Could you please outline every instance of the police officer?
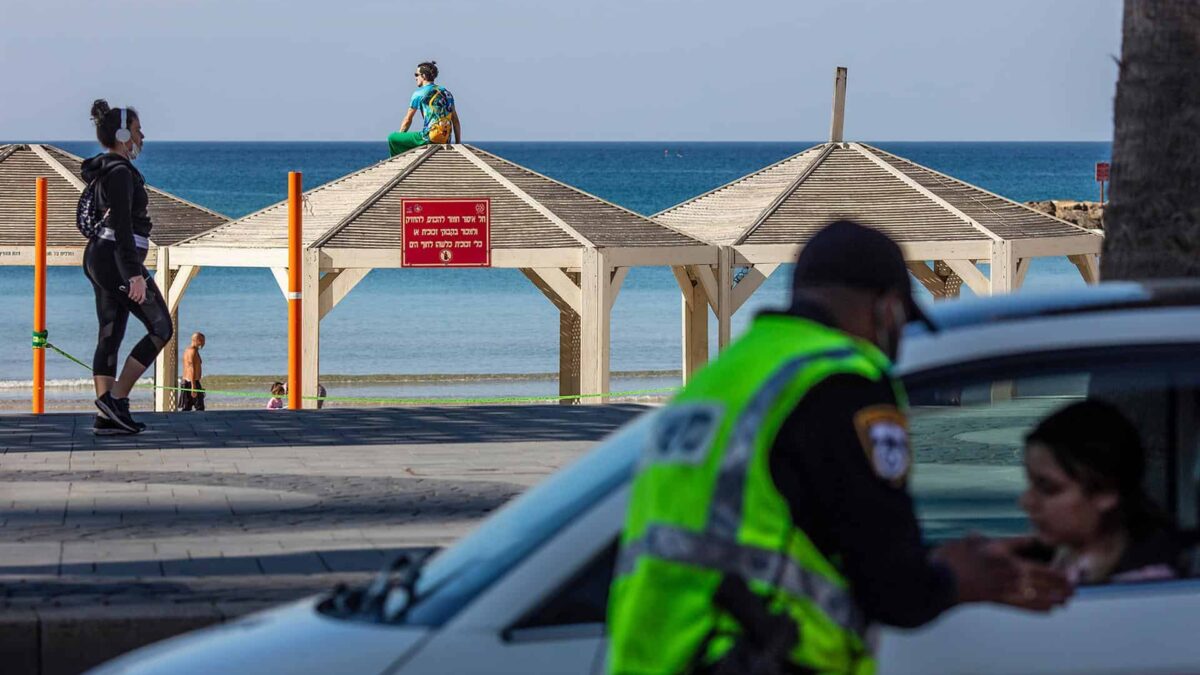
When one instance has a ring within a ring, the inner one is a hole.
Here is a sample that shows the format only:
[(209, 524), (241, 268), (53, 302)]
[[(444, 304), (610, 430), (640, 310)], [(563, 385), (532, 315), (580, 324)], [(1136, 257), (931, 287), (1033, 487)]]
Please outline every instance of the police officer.
[(635, 478), (609, 604), (610, 671), (617, 673), (738, 673), (874, 672), (869, 626), (878, 623), (910, 628), (926, 623), (954, 604), (990, 600), (1043, 611), (1063, 602), (1070, 591), (1060, 574), (1014, 555), (1026, 541), (996, 542), (974, 537), (926, 550), (905, 484), (913, 460), (907, 438), (904, 391), (889, 373), (906, 322), (927, 320), (913, 299), (907, 269), (897, 244), (875, 230), (842, 220), (823, 229), (808, 242), (795, 266), (791, 307), (786, 311), (759, 315), (746, 333), (694, 379), (660, 415)]

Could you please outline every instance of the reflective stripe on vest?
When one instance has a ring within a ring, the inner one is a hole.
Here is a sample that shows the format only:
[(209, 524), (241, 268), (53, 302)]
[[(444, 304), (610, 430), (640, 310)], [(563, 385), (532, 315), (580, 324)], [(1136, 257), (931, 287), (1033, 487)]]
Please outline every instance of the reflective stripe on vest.
[(649, 527), (640, 539), (627, 543), (620, 552), (615, 571), (617, 577), (633, 573), (638, 557), (646, 556), (677, 563), (688, 564), (739, 576), (748, 581), (756, 581), (810, 600), (842, 628), (862, 634), (867, 626), (848, 589), (840, 588), (819, 575), (803, 569), (785, 554), (769, 550), (711, 538), (705, 534), (660, 525)]
[(764, 420), (778, 397), (800, 370), (816, 360), (837, 360), (860, 356), (854, 349), (840, 348), (795, 358), (785, 363), (762, 385), (742, 411), (732, 429), (721, 464), (706, 526), (706, 534), (722, 539), (735, 540), (741, 524), (747, 471), (755, 451), (755, 442)]

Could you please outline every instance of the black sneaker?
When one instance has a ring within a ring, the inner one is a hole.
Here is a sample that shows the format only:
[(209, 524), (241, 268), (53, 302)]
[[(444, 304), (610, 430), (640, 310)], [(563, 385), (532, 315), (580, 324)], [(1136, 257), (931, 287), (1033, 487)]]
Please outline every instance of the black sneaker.
[[(93, 433), (98, 436), (121, 435), (126, 435), (131, 433), (115, 423), (102, 413), (97, 413), (94, 420), (93, 427)], [(138, 427), (138, 432), (144, 431), (145, 427), (145, 423), (135, 422), (135, 426)]]
[(93, 426), (93, 434), (97, 436), (126, 435), (131, 433), (119, 426), (106, 416), (102, 414), (97, 414), (94, 419)]
[(128, 411), (128, 399), (115, 399), (110, 392), (106, 392), (95, 400), (96, 407), (114, 424), (129, 433), (137, 433), (141, 430), (132, 419)]

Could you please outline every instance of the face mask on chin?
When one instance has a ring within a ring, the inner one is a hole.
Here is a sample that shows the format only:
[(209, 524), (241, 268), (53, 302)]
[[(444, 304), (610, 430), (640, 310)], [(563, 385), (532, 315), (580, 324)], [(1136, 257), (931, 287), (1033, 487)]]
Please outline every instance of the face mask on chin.
[(131, 141), (128, 145), (128, 159), (131, 161), (135, 160), (139, 155), (142, 148), (141, 144), (136, 143)]
[[(880, 301), (873, 308), (875, 328), (875, 344), (893, 363), (896, 359), (904, 323), (904, 318), (896, 303)], [(884, 320), (890, 310), (892, 320), (891, 326)]]

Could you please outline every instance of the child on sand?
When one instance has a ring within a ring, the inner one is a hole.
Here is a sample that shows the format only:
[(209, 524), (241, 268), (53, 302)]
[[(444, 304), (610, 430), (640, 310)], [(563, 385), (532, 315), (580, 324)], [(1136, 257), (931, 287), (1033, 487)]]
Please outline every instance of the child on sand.
[(283, 398), (286, 394), (286, 390), (283, 383), (276, 381), (271, 385), (271, 393), (272, 397), (268, 402), (266, 407), (269, 409), (281, 409), (285, 408)]

